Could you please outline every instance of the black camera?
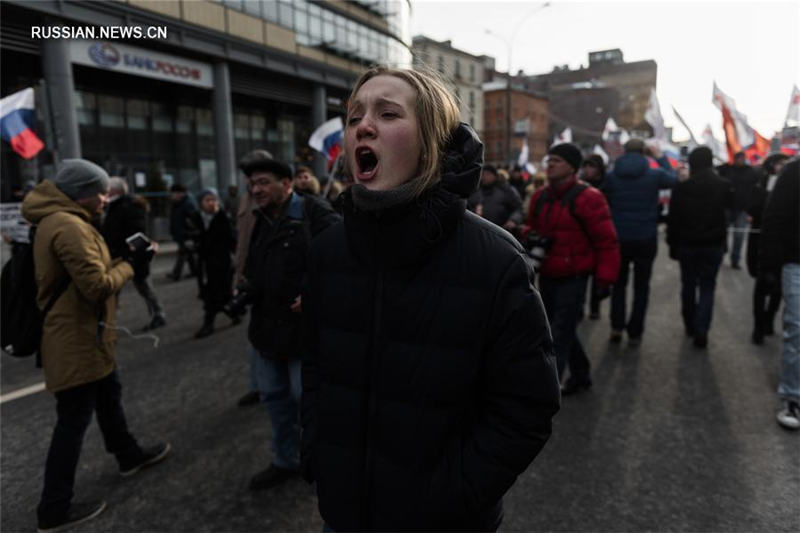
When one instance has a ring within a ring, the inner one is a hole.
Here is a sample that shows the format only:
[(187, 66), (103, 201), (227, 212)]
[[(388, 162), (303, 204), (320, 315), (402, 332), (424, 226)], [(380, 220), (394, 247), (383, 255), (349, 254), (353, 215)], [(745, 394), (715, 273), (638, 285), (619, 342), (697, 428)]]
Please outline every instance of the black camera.
[(254, 299), (255, 293), (255, 289), (251, 283), (246, 279), (244, 279), (236, 285), (236, 293), (223, 308), (224, 313), (231, 317), (244, 315), (246, 311), (246, 306), (250, 304)]
[(534, 232), (530, 232), (525, 239), (524, 247), (528, 256), (530, 257), (532, 265), (536, 272), (539, 272), (543, 263), (547, 256), (547, 252), (553, 243), (553, 239), (542, 236)]

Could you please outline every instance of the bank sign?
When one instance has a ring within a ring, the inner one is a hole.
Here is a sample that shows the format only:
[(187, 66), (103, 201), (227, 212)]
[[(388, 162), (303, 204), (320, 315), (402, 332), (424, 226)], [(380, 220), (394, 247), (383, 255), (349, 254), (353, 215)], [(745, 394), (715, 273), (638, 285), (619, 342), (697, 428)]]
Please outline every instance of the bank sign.
[(206, 88), (213, 88), (211, 65), (205, 63), (131, 46), (101, 41), (79, 40), (70, 42), (70, 55), (72, 63), (133, 75), (152, 78)]

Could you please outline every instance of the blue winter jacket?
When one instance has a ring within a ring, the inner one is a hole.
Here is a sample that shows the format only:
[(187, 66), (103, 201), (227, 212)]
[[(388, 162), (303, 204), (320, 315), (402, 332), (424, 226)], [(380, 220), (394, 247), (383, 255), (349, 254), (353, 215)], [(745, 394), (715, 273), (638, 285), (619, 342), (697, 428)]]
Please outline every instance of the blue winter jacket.
[(603, 190), (608, 199), (614, 224), (621, 242), (647, 240), (656, 238), (657, 232), (659, 190), (672, 188), (677, 182), (677, 175), (671, 168), (667, 157), (663, 156), (657, 160), (661, 168), (651, 168), (647, 157), (638, 152), (627, 152), (616, 161), (613, 171), (606, 175)]

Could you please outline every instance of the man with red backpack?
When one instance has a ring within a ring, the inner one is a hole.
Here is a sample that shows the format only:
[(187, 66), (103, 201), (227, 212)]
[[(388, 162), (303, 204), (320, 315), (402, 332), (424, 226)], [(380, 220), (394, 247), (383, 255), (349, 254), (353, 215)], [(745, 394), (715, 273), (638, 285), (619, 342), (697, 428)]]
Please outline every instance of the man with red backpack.
[(550, 324), (560, 376), (568, 364), (571, 375), (562, 387), (562, 396), (587, 390), (592, 384), (590, 376), (590, 363), (576, 334), (576, 327), (584, 298), (587, 277), (594, 273), (598, 288), (606, 292), (616, 280), (620, 261), (618, 240), (606, 199), (601, 192), (578, 179), (577, 174), (583, 158), (580, 151), (574, 144), (562, 143), (550, 148), (546, 161), (548, 184), (533, 195), (530, 202), (526, 227), (527, 242), (536, 241), (547, 250), (539, 271), (539, 288)]

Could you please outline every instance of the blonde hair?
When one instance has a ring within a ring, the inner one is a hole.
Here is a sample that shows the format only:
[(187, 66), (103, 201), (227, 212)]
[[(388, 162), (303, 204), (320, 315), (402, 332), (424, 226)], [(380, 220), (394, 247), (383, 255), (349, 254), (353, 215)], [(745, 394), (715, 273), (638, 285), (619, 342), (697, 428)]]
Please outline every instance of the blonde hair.
[[(439, 181), (441, 172), (441, 162), (444, 149), (452, 133), (458, 126), (460, 119), (459, 109), (455, 100), (439, 77), (433, 72), (424, 72), (406, 69), (392, 68), (385, 66), (376, 66), (363, 73), (354, 86), (348, 101), (348, 119), (350, 112), (350, 106), (362, 86), (372, 78), (383, 75), (393, 76), (406, 82), (413, 88), (417, 96), (415, 109), (422, 149), (418, 166), (419, 172), (417, 177), (412, 180), (416, 182), (413, 195), (417, 197), (428, 188)], [(348, 174), (352, 175), (348, 166), (346, 157), (345, 166)]]

